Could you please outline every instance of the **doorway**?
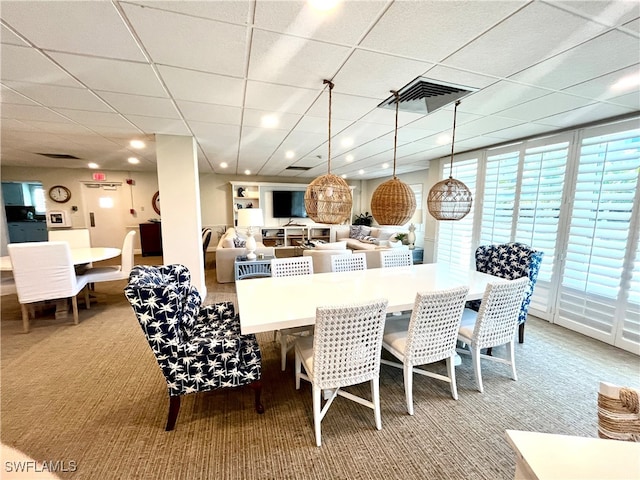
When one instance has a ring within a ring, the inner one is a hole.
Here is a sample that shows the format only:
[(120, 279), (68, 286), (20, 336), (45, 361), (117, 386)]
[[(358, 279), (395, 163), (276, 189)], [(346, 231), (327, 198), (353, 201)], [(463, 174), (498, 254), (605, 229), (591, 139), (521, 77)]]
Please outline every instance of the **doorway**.
[(83, 203), (85, 207), (85, 220), (90, 232), (91, 245), (95, 247), (121, 247), (126, 231), (125, 216), (126, 205), (121, 182), (113, 183), (85, 183), (83, 189)]

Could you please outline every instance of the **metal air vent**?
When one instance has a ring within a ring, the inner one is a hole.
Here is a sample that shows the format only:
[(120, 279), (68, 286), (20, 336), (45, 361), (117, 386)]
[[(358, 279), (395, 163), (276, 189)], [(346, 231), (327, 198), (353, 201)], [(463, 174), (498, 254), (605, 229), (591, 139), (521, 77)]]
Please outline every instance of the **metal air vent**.
[(306, 171), (311, 169), (313, 167), (297, 166), (290, 166), (286, 167), (286, 171), (287, 170)]
[[(477, 88), (434, 81), (423, 77), (418, 77), (398, 91), (399, 97), (399, 110), (404, 111), (423, 114), (428, 114), (465, 96), (478, 90)], [(381, 108), (390, 108), (395, 109), (395, 96), (391, 95), (377, 106)]]
[(37, 154), (48, 157), (54, 159), (78, 159), (80, 158), (69, 154), (65, 154), (47, 153), (37, 153)]

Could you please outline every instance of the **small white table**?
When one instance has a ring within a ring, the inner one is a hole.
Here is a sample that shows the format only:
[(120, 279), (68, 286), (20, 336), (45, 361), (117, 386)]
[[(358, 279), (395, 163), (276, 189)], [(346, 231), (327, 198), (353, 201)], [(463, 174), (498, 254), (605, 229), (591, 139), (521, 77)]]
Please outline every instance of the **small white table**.
[[(121, 248), (103, 247), (90, 247), (88, 248), (71, 248), (71, 254), (74, 265), (81, 265), (104, 260), (116, 257), (121, 254)], [(12, 266), (11, 261), (9, 256), (2, 256), (0, 259), (0, 270), (5, 271), (12, 271)]]
[(515, 479), (540, 480), (609, 480), (636, 479), (640, 478), (640, 443), (596, 438), (572, 436), (522, 431), (506, 430), (506, 438), (517, 455)]
[(320, 273), (300, 276), (260, 278), (245, 282), (237, 282), (236, 287), (242, 334), (248, 334), (315, 324), (316, 308), (322, 306), (355, 303), (385, 297), (388, 301), (388, 313), (412, 310), (417, 292), (436, 291), (465, 285), (469, 287), (468, 300), (481, 299), (488, 283), (509, 281), (491, 275), (446, 264), (424, 264), (405, 267), (375, 268), (359, 271)]

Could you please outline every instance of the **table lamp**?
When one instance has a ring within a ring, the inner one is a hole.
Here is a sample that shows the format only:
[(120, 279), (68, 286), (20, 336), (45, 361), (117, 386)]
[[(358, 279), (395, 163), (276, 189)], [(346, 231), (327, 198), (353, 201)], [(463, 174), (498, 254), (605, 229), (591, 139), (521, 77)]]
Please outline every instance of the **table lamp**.
[(261, 227), (264, 225), (264, 221), (262, 209), (256, 208), (246, 208), (238, 210), (237, 227), (247, 227), (247, 233), (248, 237), (245, 246), (247, 250), (247, 254), (246, 256), (248, 260), (255, 260), (256, 256), (255, 251), (257, 247), (256, 241), (254, 235), (253, 227)]
[(422, 224), (422, 219), (423, 213), (421, 209), (416, 209), (413, 215), (410, 220), (409, 232), (407, 238), (409, 245), (409, 249), (414, 249), (415, 247), (416, 236), (415, 235), (415, 224)]

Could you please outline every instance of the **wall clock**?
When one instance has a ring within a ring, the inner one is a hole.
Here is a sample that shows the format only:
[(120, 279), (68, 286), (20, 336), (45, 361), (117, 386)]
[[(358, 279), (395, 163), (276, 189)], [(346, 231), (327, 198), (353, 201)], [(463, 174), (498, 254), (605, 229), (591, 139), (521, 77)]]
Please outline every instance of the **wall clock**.
[(153, 208), (158, 215), (160, 215), (160, 202), (159, 191), (153, 195), (152, 202), (152, 204)]
[(71, 191), (67, 187), (60, 185), (55, 185), (49, 189), (48, 193), (50, 198), (54, 201), (58, 203), (65, 203), (69, 201), (71, 197)]

